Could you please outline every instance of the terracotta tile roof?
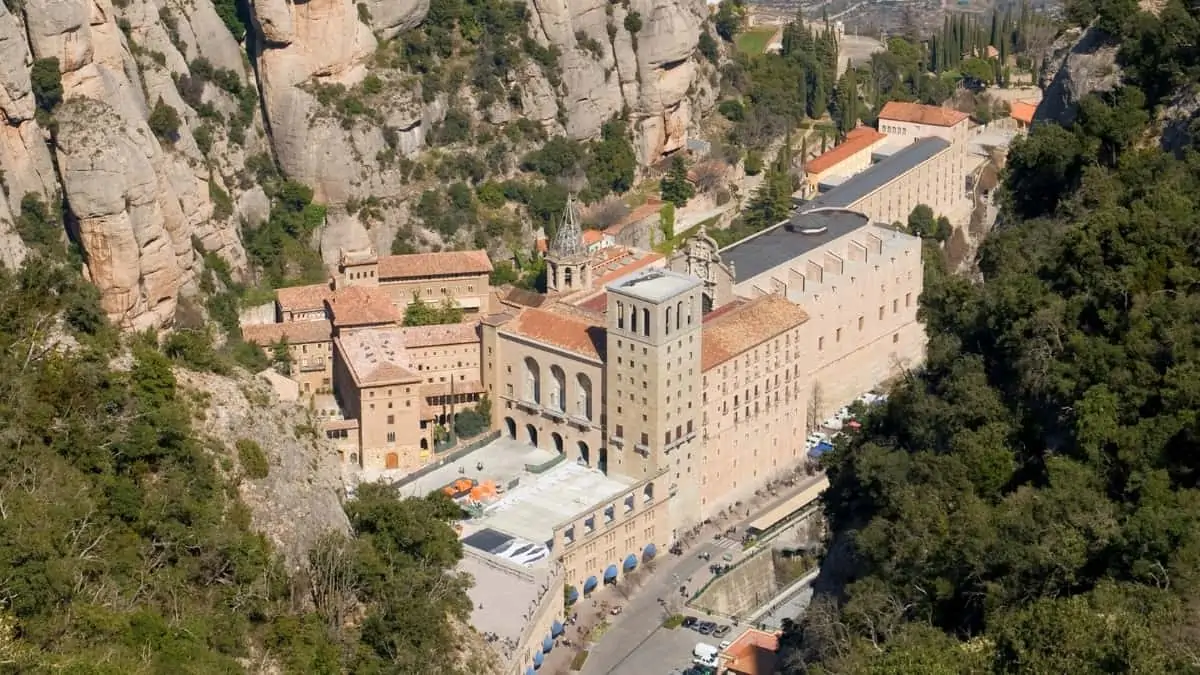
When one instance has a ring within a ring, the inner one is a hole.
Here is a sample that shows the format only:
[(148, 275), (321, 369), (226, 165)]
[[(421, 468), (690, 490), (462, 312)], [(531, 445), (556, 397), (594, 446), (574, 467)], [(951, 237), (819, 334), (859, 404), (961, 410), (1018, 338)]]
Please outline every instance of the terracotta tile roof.
[(715, 318), (705, 321), (702, 327), (702, 371), (706, 371), (786, 331), (807, 321), (809, 317), (800, 307), (777, 295), (768, 295), (754, 299)]
[(725, 665), (728, 671), (741, 675), (771, 675), (777, 671), (779, 664), (777, 652), (779, 648), (779, 635), (753, 629), (749, 629), (740, 636), (722, 653), (726, 658)]
[(419, 382), (423, 379), (417, 374), (404, 345), (403, 333), (398, 328), (365, 330), (339, 336), (335, 341), (338, 352), (359, 387), (401, 382)]
[(357, 429), (359, 426), (359, 421), (356, 419), (330, 419), (325, 421), (321, 424), (321, 428), (326, 431), (331, 430), (337, 430), (346, 429), (344, 430)]
[(516, 335), (575, 353), (588, 359), (603, 360), (605, 352), (605, 331), (601, 320), (594, 319), (581, 312), (568, 312), (556, 306), (555, 310), (529, 308), (521, 311), (516, 317), (501, 328), (502, 332)]
[(539, 307), (548, 300), (548, 296), (534, 291), (515, 287), (511, 287), (500, 300), (504, 304), (517, 306), (530, 307)]
[(477, 321), (463, 323), (425, 326), (405, 327), (401, 329), (405, 346), (409, 348), (414, 348), (456, 344), (475, 343), (479, 342), (478, 327)]
[(486, 251), (481, 250), (440, 252), (384, 256), (379, 258), (379, 279), (401, 279), (456, 275), (487, 274), (494, 270)]
[(308, 285), (282, 288), (276, 290), (276, 302), (282, 311), (310, 311), (324, 308), (324, 302), (332, 293), (329, 283)]
[(318, 321), (302, 321), (241, 326), (243, 339), (247, 342), (263, 346), (273, 345), (285, 338), (289, 344), (305, 344), (331, 341), (332, 330), (331, 323), (327, 320)]
[(945, 127), (953, 126), (967, 119), (969, 115), (953, 109), (914, 103), (892, 101), (885, 104), (878, 116), (879, 119), (883, 119)]
[(642, 252), (639, 258), (636, 253), (623, 256), (611, 262), (605, 267), (596, 271), (598, 275), (593, 282), (593, 287), (601, 287), (625, 275), (644, 268), (666, 266), (665, 258), (662, 254), (651, 252)]
[(1011, 111), (1011, 117), (1028, 125), (1032, 124), (1037, 107), (1036, 104), (1026, 101), (1017, 101), (1012, 103), (1010, 107)]
[(585, 299), (585, 300), (575, 303), (577, 307), (593, 312), (601, 314), (605, 314), (607, 309), (607, 292), (601, 292)]
[(605, 234), (616, 235), (629, 226), (644, 220), (659, 213), (663, 204), (662, 200), (655, 198), (650, 198), (642, 205), (634, 209), (619, 222), (607, 228), (603, 231)]
[(855, 154), (868, 148), (888, 136), (870, 127), (858, 127), (847, 134), (846, 138), (843, 143), (831, 149), (817, 157), (805, 163), (804, 169), (806, 173), (819, 174), (828, 170)]
[(604, 233), (598, 230), (593, 230), (589, 229), (583, 231), (582, 238), (585, 245), (590, 245), (598, 243), (603, 239)]
[(384, 289), (376, 287), (363, 287), (353, 286), (336, 290), (326, 302), (334, 326), (339, 327), (394, 323), (400, 322), (403, 318), (403, 313), (394, 305), (388, 292)]

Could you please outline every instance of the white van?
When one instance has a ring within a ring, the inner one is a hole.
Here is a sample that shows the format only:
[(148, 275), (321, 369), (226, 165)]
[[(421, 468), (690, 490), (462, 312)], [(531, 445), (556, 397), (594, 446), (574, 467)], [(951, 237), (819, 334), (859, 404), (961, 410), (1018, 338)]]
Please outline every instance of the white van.
[(705, 643), (697, 643), (694, 648), (693, 653), (693, 661), (695, 664), (709, 667), (716, 667), (718, 664), (718, 655), (720, 652), (718, 648)]

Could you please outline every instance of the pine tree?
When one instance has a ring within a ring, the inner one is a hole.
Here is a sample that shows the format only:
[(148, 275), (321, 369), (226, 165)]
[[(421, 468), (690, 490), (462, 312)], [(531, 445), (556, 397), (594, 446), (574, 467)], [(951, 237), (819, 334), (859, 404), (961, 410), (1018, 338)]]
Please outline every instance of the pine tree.
[(828, 105), (828, 94), (826, 89), (824, 73), (815, 73), (813, 76), (813, 85), (811, 95), (809, 99), (810, 117), (817, 120), (826, 114)]

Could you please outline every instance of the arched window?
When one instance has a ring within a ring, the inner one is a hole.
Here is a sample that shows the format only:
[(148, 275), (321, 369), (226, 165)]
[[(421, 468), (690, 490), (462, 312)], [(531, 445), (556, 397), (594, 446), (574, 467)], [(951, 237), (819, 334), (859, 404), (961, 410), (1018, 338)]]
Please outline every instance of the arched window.
[(511, 439), (515, 440), (517, 435), (517, 428), (515, 420), (511, 417), (505, 417), (505, 423), (508, 434)]
[(554, 445), (555, 451), (560, 454), (564, 454), (564, 441), (561, 435), (556, 432), (552, 433), (552, 440)]
[(625, 319), (624, 302), (617, 302), (617, 325), (618, 329), (625, 329)]
[(524, 361), (525, 374), (524, 397), (525, 400), (533, 403), (541, 403), (540, 378), (540, 369), (536, 361), (531, 357), (526, 357)]
[(590, 378), (580, 372), (577, 376), (577, 383), (576, 404), (575, 411), (577, 416), (590, 421), (592, 418), (592, 391)]
[[(682, 313), (683, 315), (682, 301), (678, 301), (676, 307), (676, 317), (675, 319), (676, 323), (675, 325), (676, 329), (680, 329), (682, 324)], [(690, 304), (690, 297), (689, 299), (689, 306)]]
[(526, 429), (527, 441), (532, 447), (538, 447), (538, 433), (536, 428), (531, 424), (527, 424)]
[(584, 441), (579, 441), (578, 444), (579, 456), (585, 465), (590, 466), (590, 462), (589, 449), (588, 445)]
[(638, 333), (639, 327), (638, 323), (639, 315), (637, 307), (632, 305), (631, 310), (631, 320), (630, 329), (634, 334)]
[(565, 375), (563, 370), (557, 365), (553, 365), (550, 370), (551, 378), (551, 387), (549, 394), (548, 407), (554, 410), (565, 411)]
[(672, 321), (672, 309), (669, 305), (666, 309), (666, 319), (664, 331), (666, 335), (670, 333)]
[(643, 327), (643, 335), (648, 337), (651, 333), (650, 328), (650, 313), (647, 307), (642, 309)]

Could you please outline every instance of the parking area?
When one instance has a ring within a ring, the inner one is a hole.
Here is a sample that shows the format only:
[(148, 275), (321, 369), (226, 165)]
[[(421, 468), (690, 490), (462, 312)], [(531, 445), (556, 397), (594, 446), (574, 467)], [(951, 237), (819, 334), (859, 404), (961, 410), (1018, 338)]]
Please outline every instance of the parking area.
[(616, 668), (611, 671), (612, 675), (674, 675), (686, 672), (692, 667), (693, 655), (697, 643), (704, 643), (718, 649), (723, 640), (729, 640), (734, 635), (733, 630), (723, 638), (715, 638), (710, 635), (703, 635), (691, 629), (682, 627), (671, 629), (660, 627), (650, 636)]

